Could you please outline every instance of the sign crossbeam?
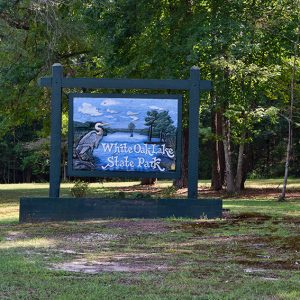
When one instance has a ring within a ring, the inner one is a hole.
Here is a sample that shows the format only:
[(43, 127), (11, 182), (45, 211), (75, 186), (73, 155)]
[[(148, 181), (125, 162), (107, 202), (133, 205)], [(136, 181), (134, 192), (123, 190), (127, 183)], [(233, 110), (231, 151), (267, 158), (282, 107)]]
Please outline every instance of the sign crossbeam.
[[(93, 78), (62, 78), (61, 85), (62, 88), (91, 88), (98, 89), (96, 88), (119, 89), (153, 89), (158, 90), (162, 89), (181, 90), (189, 90), (193, 82), (190, 80), (167, 80), (145, 79), (115, 79)], [(199, 90), (210, 90), (212, 87), (211, 81), (205, 80), (199, 80)], [(44, 77), (39, 80), (39, 85), (43, 87), (52, 87), (52, 77)]]
[(114, 89), (143, 89), (160, 90), (164, 89), (173, 90), (184, 90), (188, 91), (190, 96), (189, 107), (189, 132), (188, 187), (188, 199), (197, 199), (198, 189), (198, 168), (199, 146), (199, 129), (198, 131), (199, 122), (200, 91), (207, 90), (211, 90), (212, 86), (212, 82), (207, 80), (200, 80), (200, 71), (198, 67), (192, 67), (190, 73), (190, 78), (185, 80), (178, 80), (140, 79), (112, 79), (90, 78), (69, 78), (63, 77), (63, 68), (61, 64), (54, 64), (52, 67), (52, 77), (44, 77), (39, 80), (39, 85), (43, 87), (47, 87), (52, 89), (51, 107), (51, 139), (50, 162), (50, 184), (49, 197), (59, 197), (60, 189), (60, 185), (61, 169), (60, 171), (61, 155), (60, 147), (61, 141), (61, 118), (62, 96), (62, 88), (69, 88)]

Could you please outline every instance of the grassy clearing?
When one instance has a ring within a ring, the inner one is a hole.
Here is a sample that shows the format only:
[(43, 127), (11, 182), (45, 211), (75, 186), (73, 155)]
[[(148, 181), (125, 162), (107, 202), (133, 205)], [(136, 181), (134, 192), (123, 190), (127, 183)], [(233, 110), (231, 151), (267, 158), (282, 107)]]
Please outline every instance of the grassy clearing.
[[(248, 188), (276, 188), (280, 189), (282, 188), (283, 180), (282, 178), (277, 178), (279, 179), (263, 179), (255, 180), (253, 179), (247, 180), (245, 186)], [(288, 180), (288, 188), (291, 189), (300, 188), (300, 180), (298, 179), (293, 178)]]
[[(282, 204), (263, 197), (248, 199), (224, 199), (224, 205), (231, 210), (221, 220), (199, 220), (177, 219), (155, 220), (94, 220), (82, 222), (71, 222), (28, 224), (18, 224), (18, 200), (20, 196), (46, 196), (48, 186), (44, 184), (33, 184), (29, 185), (0, 185), (0, 299), (300, 299), (300, 199), (294, 199)], [(90, 194), (115, 192), (129, 188), (138, 183), (115, 183), (93, 184)], [(278, 182), (252, 181), (256, 189), (269, 185), (274, 188)], [(62, 184), (62, 192), (63, 196), (70, 196), (70, 185)], [(160, 188), (166, 187), (169, 183), (162, 181)], [(300, 181), (290, 182), (297, 188)], [(133, 191), (139, 187), (131, 187)]]

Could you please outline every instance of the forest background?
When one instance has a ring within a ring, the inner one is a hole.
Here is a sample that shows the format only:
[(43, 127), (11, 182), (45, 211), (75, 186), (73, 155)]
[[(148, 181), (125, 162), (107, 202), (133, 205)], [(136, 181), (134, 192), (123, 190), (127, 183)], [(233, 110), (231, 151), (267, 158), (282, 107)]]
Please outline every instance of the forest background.
[[(201, 94), (200, 121), (200, 161), (199, 170), (200, 178), (211, 179), (213, 189), (218, 190), (225, 186), (230, 193), (242, 189), (247, 178), (284, 177), (287, 156), (289, 164), (289, 175), (295, 177), (300, 175), (300, 138), (299, 67), (300, 1), (290, 0), (198, 0), (36, 0), (0, 0), (0, 183), (47, 181), (49, 176), (50, 91), (37, 86), (38, 78), (50, 74), (52, 63), (59, 62), (64, 66), (65, 76), (82, 77), (185, 79), (189, 77), (189, 71), (193, 64), (200, 67), (202, 79), (213, 80), (213, 91)], [(62, 172), (64, 180), (69, 180), (66, 173), (67, 105), (67, 93), (76, 91), (65, 89), (63, 108), (63, 143)], [(185, 151), (187, 143), (188, 95), (184, 95), (183, 134)], [(175, 184), (183, 187), (186, 183), (186, 177)]]

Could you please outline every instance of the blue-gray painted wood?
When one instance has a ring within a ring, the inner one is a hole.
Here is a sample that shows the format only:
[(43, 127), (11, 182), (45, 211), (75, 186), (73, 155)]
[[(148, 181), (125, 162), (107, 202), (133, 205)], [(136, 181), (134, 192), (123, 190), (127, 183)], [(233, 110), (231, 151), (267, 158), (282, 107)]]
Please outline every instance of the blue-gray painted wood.
[(65, 78), (63, 81), (63, 86), (69, 88), (75, 87), (94, 88), (120, 89), (153, 89), (157, 90), (164, 89), (169, 89), (184, 90), (188, 88), (189, 84), (189, 80), (167, 80), (145, 79), (109, 79), (101, 78), (103, 79), (97, 78)]
[(218, 199), (200, 199), (196, 200), (184, 199), (107, 199), (85, 198), (21, 198), (20, 203), (20, 222), (56, 221), (95, 219), (116, 218), (165, 218), (169, 217), (188, 218), (222, 218), (222, 200)]
[(52, 77), (43, 77), (39, 79), (38, 80), (38, 85), (42, 87), (46, 87), (51, 88), (52, 86)]
[[(169, 217), (184, 217), (197, 218), (205, 216), (209, 218), (222, 217), (222, 200), (218, 199), (202, 200), (197, 200), (198, 182), (198, 158), (199, 148), (198, 132), (199, 118), (200, 90), (210, 90), (212, 86), (211, 81), (201, 80), (199, 68), (195, 67), (191, 68), (189, 79), (183, 80), (104, 79), (96, 78), (63, 78), (63, 67), (59, 64), (54, 64), (52, 70), (52, 77), (44, 77), (39, 80), (39, 85), (52, 88), (51, 115), (50, 187), (49, 198), (22, 198), (20, 204), (20, 222), (59, 220), (77, 220), (95, 218), (128, 217), (136, 218), (141, 217), (146, 218)], [(74, 88), (72, 87), (84, 88), (129, 89), (147, 89), (160, 90), (164, 89), (175, 90), (188, 90), (190, 94), (189, 109), (189, 156), (188, 199), (163, 199), (159, 200), (147, 199), (130, 200), (126, 199), (93, 199), (59, 198), (60, 182), (61, 142), (61, 94), (63, 88)]]
[(61, 162), (61, 137), (62, 115), (62, 85), (61, 85), (63, 74), (63, 68), (61, 64), (54, 64), (52, 67), (52, 82), (51, 113), (51, 125), (50, 164), (50, 182), (49, 197), (59, 197), (60, 191)]
[(197, 199), (198, 191), (198, 169), (199, 147), (199, 118), (200, 96), (200, 69), (197, 67), (192, 67), (190, 71), (190, 79), (191, 83), (189, 91), (190, 95), (189, 108), (189, 139), (188, 162), (188, 198), (193, 199)]
[[(112, 89), (152, 89), (159, 90), (163, 89), (180, 90), (188, 90), (190, 87), (190, 80), (170, 80), (148, 79), (116, 79), (94, 78), (62, 78), (62, 88), (75, 88), (73, 87), (97, 89), (99, 88)], [(39, 85), (46, 87), (51, 87), (51, 77), (44, 77), (39, 80)], [(198, 87), (202, 90), (211, 90), (211, 81), (205, 80), (201, 80), (201, 85)]]

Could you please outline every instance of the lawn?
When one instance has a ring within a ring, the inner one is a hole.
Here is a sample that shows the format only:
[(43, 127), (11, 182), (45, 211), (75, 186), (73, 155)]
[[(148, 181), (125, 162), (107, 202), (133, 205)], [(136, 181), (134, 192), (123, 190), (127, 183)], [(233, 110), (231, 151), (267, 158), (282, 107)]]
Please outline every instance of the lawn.
[[(223, 219), (218, 220), (162, 219), (153, 220), (133, 219), (92, 220), (81, 222), (55, 222), (31, 224), (18, 224), (18, 199), (22, 196), (47, 196), (48, 184), (0, 185), (0, 299), (300, 299), (300, 198), (295, 198), (300, 188), (300, 180), (290, 181), (290, 195), (287, 202), (279, 203), (274, 200), (279, 188), (280, 180), (255, 180), (247, 182), (247, 192), (237, 197), (224, 199), (224, 207), (231, 210), (225, 212)], [(91, 184), (90, 196), (94, 196), (122, 192), (132, 194), (139, 192), (157, 194), (165, 193), (170, 182), (160, 182), (156, 188), (149, 189), (137, 186), (138, 182)], [(208, 182), (200, 182), (202, 196), (213, 194), (208, 189)], [(62, 184), (62, 196), (70, 196), (71, 184)]]

